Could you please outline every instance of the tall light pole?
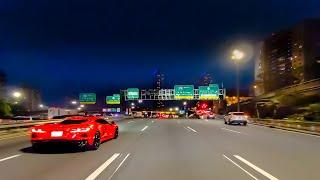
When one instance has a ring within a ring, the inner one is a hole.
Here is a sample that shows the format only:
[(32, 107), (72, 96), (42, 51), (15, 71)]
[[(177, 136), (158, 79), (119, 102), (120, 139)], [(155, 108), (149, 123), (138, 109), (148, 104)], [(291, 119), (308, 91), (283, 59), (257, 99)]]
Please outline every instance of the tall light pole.
[(185, 100), (183, 103), (184, 109), (184, 113), (187, 118), (186, 105), (187, 107), (187, 102)]
[(239, 113), (240, 109), (240, 100), (239, 96), (240, 90), (240, 75), (239, 70), (240, 72), (239, 65), (240, 61), (244, 58), (245, 54), (244, 52), (238, 49), (236, 49), (232, 51), (232, 54), (231, 59), (234, 60), (234, 61), (236, 65), (236, 79), (237, 95), (237, 110)]

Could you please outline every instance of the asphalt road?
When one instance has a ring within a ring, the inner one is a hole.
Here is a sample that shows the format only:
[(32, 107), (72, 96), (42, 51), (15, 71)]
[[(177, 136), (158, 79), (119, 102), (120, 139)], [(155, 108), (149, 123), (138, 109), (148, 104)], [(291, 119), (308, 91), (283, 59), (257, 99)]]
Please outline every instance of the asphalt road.
[(25, 134), (9, 138), (0, 139), (0, 179), (7, 180), (28, 180), (47, 179), (90, 180), (94, 179), (109, 180), (201, 180), (225, 179), (229, 180), (256, 179), (318, 180), (320, 176), (319, 168), (320, 164), (320, 137), (252, 125), (246, 127), (224, 125), (222, 120), (170, 119), (166, 120), (146, 119), (129, 119), (119, 121), (120, 134), (119, 138), (103, 143), (98, 151), (79, 152), (69, 148), (57, 148), (49, 149), (37, 153), (32, 151), (28, 138)]

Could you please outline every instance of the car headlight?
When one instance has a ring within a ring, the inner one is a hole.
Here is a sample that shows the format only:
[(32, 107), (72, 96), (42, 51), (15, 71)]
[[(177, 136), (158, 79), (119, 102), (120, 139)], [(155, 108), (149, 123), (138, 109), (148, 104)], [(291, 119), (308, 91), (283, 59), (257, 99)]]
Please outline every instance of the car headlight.
[(86, 132), (87, 132), (91, 129), (88, 127), (86, 128), (81, 128), (71, 129), (70, 132), (73, 133)]
[(41, 129), (32, 128), (31, 131), (34, 133), (44, 133), (47, 132)]

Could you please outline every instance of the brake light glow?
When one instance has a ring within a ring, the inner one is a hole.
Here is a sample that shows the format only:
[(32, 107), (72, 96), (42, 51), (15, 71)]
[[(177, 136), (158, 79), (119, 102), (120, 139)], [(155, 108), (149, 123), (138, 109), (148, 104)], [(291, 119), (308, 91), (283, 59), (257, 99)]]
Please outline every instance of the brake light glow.
[(30, 130), (34, 133), (44, 133), (47, 132), (41, 129), (37, 129), (33, 128)]
[(81, 128), (71, 129), (71, 131), (69, 132), (74, 133), (83, 132), (87, 132), (91, 129), (88, 127), (86, 128)]

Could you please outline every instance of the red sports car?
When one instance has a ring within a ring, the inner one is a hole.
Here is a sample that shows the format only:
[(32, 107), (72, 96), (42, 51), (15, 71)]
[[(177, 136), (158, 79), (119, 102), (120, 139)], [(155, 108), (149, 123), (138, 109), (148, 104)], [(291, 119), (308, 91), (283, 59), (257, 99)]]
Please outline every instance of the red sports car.
[(63, 142), (76, 144), (78, 146), (82, 148), (91, 149), (95, 150), (99, 148), (101, 142), (118, 137), (118, 126), (113, 122), (109, 122), (102, 117), (90, 116), (73, 116), (75, 117), (70, 117), (63, 121), (59, 123), (39, 125), (31, 128), (31, 139), (32, 147), (36, 149), (41, 145), (48, 143), (63, 143)]

